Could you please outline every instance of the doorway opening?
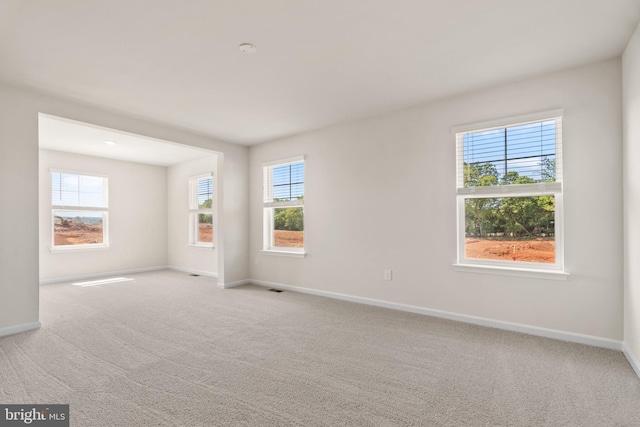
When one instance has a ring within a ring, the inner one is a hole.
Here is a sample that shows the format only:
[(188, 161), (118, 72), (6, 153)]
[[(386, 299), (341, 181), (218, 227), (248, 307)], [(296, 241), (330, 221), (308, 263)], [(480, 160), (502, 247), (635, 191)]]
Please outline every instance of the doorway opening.
[[(41, 284), (73, 281), (167, 268), (208, 276), (216, 277), (223, 260), (221, 220), (222, 206), (222, 153), (118, 130), (41, 113), (39, 117), (39, 271)], [(204, 177), (208, 187), (205, 193), (194, 195), (191, 183), (195, 177)], [(193, 241), (193, 236), (201, 236), (202, 232), (192, 230), (195, 226), (206, 227), (207, 238), (205, 243)], [(204, 219), (194, 225), (193, 218)], [(194, 215), (194, 199), (198, 210)]]

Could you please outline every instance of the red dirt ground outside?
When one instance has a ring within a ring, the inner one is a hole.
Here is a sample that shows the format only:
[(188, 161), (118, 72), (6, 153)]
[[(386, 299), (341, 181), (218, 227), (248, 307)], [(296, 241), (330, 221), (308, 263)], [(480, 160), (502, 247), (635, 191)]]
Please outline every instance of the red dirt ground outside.
[(465, 238), (465, 252), (467, 258), (521, 261), (547, 263), (555, 263), (555, 240), (552, 238), (540, 238), (529, 240), (514, 240), (475, 238)]
[(300, 248), (304, 248), (304, 231), (275, 230), (274, 233), (274, 247)]
[(212, 224), (202, 223), (199, 224), (198, 237), (198, 242), (212, 243), (213, 241), (213, 231)]
[(55, 223), (54, 228), (54, 245), (57, 246), (71, 245), (90, 244), (98, 244), (103, 243), (102, 225), (72, 224), (65, 227)]

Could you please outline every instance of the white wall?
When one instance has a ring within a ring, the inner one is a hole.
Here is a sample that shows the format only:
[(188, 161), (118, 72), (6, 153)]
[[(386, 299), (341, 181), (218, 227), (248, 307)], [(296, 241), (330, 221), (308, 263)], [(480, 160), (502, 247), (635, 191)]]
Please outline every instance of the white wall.
[(38, 109), (33, 104), (33, 100), (19, 96), (15, 91), (0, 87), (0, 243), (0, 312), (0, 332), (14, 330), (38, 321), (39, 300), (38, 283), (38, 196)]
[[(163, 266), (167, 265), (167, 168), (162, 167), (48, 150), (39, 150), (40, 176), (40, 280), (44, 281), (48, 280), (124, 270)], [(51, 188), (50, 169), (57, 169), (106, 175), (108, 179), (109, 203), (109, 249), (51, 252), (52, 221), (51, 216)]]
[(624, 339), (627, 351), (631, 353), (636, 361), (640, 362), (640, 209), (640, 25), (635, 32), (623, 55), (623, 98), (624, 118), (623, 122), (624, 138), (623, 152), (624, 166), (624, 193), (625, 233), (624, 245), (625, 249), (624, 330)]
[[(219, 227), (214, 222), (214, 249), (208, 248), (189, 246), (189, 228), (190, 224), (188, 183), (190, 177), (206, 173), (214, 173), (214, 208), (218, 204), (218, 190), (217, 155), (211, 155), (203, 158), (170, 166), (168, 170), (168, 225), (169, 229), (168, 240), (168, 259), (169, 265), (180, 268), (213, 275), (218, 275), (218, 249), (217, 240)], [(213, 219), (218, 219), (216, 214)]]
[[(622, 299), (622, 204), (621, 65), (618, 59), (447, 99), (416, 108), (252, 147), (250, 153), (251, 278), (261, 280), (520, 324), (621, 341), (623, 336)], [(565, 266), (571, 275), (567, 282), (458, 272), (452, 266), (456, 259), (455, 145), (450, 129), (454, 126), (547, 110), (563, 107), (565, 231)], [(305, 259), (260, 255), (262, 232), (261, 204), (262, 188), (261, 162), (296, 156), (305, 154), (305, 242), (308, 255)], [(393, 282), (383, 281), (383, 269), (393, 269)]]
[(0, 243), (0, 335), (32, 326), (38, 321), (39, 297), (39, 283), (38, 191), (38, 112), (159, 139), (207, 149), (222, 153), (220, 160), (226, 169), (218, 175), (223, 177), (223, 214), (221, 218), (225, 225), (222, 245), (227, 248), (224, 254), (224, 262), (219, 267), (219, 280), (226, 283), (248, 279), (248, 201), (247, 197), (248, 147), (227, 143), (130, 116), (23, 89), (0, 84)]

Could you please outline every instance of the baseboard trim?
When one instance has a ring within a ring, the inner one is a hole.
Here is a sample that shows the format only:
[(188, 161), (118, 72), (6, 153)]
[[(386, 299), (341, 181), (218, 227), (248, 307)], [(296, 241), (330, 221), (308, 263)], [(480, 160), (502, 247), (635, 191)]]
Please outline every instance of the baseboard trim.
[(627, 343), (623, 343), (622, 346), (622, 350), (625, 356), (638, 377), (640, 377), (640, 363), (638, 358), (636, 358), (629, 348), (626, 344)]
[(35, 322), (27, 323), (8, 327), (0, 328), (0, 337), (12, 335), (29, 331), (38, 329), (41, 327), (41, 323), (39, 321)]
[(238, 281), (229, 283), (218, 283), (218, 286), (224, 289), (234, 288), (235, 287), (253, 283), (255, 283), (256, 282), (248, 279)]
[(215, 273), (201, 270), (186, 268), (170, 265), (169, 265), (164, 268), (172, 270), (183, 272), (191, 274), (197, 274), (203, 276), (212, 277), (217, 279), (219, 274)]
[(73, 276), (61, 277), (57, 278), (45, 279), (41, 279), (38, 283), (42, 285), (81, 280), (98, 278), (110, 276), (132, 274), (152, 271), (163, 270), (171, 267), (165, 265), (163, 266), (159, 266), (122, 270), (105, 272)]
[(250, 280), (249, 283), (278, 289), (287, 290), (364, 304), (398, 310), (477, 325), (549, 338), (564, 341), (622, 351), (622, 342), (593, 336), (561, 331), (522, 324), (508, 322), (438, 310), (403, 304), (325, 291), (260, 280)]

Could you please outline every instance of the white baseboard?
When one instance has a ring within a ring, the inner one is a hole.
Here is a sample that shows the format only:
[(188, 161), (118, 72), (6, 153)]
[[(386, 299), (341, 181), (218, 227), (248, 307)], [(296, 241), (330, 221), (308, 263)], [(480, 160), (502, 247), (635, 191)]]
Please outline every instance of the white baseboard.
[(134, 269), (122, 270), (98, 273), (89, 274), (72, 276), (62, 277), (47, 279), (41, 279), (39, 282), (40, 285), (52, 284), (56, 283), (67, 282), (90, 279), (105, 277), (110, 276), (114, 276), (138, 273), (160, 270), (171, 268), (168, 266), (155, 266), (153, 267), (140, 268)]
[(183, 272), (191, 274), (195, 274), (209, 277), (218, 278), (218, 274), (216, 273), (205, 271), (187, 268), (180, 267), (171, 265), (164, 267), (171, 270)]
[(0, 328), (0, 337), (12, 335), (25, 332), (32, 330), (38, 329), (41, 327), (41, 323), (38, 321), (24, 324)]
[(640, 359), (636, 358), (629, 348), (625, 343), (623, 343), (622, 348), (622, 350), (625, 356), (638, 377), (640, 377)]
[(229, 283), (218, 283), (218, 286), (224, 289), (227, 289), (252, 283), (256, 283), (255, 282), (248, 279), (238, 281)]
[(259, 280), (250, 280), (249, 283), (284, 290), (288, 290), (364, 304), (387, 308), (467, 323), (510, 331), (545, 337), (564, 341), (583, 344), (615, 350), (622, 351), (622, 342), (613, 340), (586, 335), (543, 328), (521, 324), (507, 322), (431, 309), (421, 307), (378, 300), (307, 288)]

